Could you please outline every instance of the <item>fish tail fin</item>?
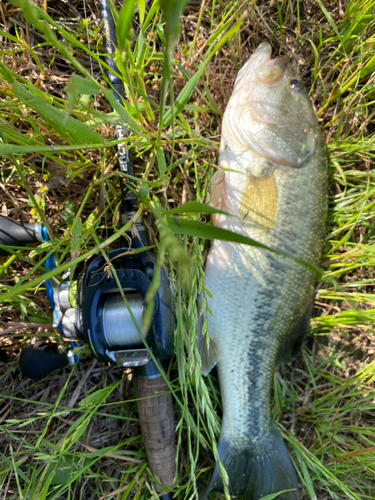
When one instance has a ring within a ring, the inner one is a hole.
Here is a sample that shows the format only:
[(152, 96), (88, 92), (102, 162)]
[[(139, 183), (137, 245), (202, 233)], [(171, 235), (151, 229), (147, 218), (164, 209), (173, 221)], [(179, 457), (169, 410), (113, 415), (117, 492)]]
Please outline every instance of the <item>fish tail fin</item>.
[[(228, 476), (228, 487), (231, 494), (242, 494), (246, 500), (257, 500), (269, 494), (290, 490), (277, 496), (277, 500), (299, 500), (297, 477), (287, 449), (278, 430), (275, 425), (266, 444), (253, 449), (237, 449), (222, 437), (226, 434), (222, 432), (219, 442), (218, 450), (221, 461), (225, 468)], [(212, 480), (202, 499), (206, 498), (211, 489), (223, 490), (223, 485), (218, 466), (216, 466)]]

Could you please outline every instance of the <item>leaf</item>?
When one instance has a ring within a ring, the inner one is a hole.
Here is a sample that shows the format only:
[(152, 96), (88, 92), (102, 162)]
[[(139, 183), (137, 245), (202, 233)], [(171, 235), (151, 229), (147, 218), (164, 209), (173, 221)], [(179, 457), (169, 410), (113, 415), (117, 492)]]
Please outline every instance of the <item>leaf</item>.
[(71, 251), (72, 255), (78, 248), (81, 240), (82, 234), (82, 219), (78, 218), (73, 228), (72, 233), (72, 238), (70, 246)]
[(260, 243), (253, 239), (240, 234), (204, 223), (198, 221), (194, 221), (182, 218), (172, 217), (167, 216), (166, 219), (167, 224), (170, 229), (177, 234), (203, 238), (211, 240), (215, 239), (248, 245), (263, 249), (290, 259), (308, 268), (318, 275), (322, 275), (323, 271), (317, 266), (311, 263), (305, 261), (285, 252), (272, 248)]
[(31, 258), (35, 257), (35, 256), (45, 252), (48, 252), (54, 249), (54, 246), (52, 240), (45, 242), (39, 244), (38, 248), (31, 250), (30, 254), (29, 252), (29, 257)]
[(94, 405), (96, 406), (100, 406), (119, 384), (121, 382), (116, 382), (112, 383), (106, 387), (102, 389), (97, 390), (93, 392), (80, 401), (79, 404), (80, 407), (90, 407)]
[(115, 141), (103, 142), (103, 139), (102, 139), (100, 143), (96, 143), (88, 144), (84, 145), (80, 144), (73, 145), (73, 144), (57, 146), (48, 146), (44, 145), (32, 146), (17, 145), (0, 143), (0, 154), (22, 154), (45, 153), (49, 153), (51, 154), (59, 152), (64, 152), (69, 151), (78, 150), (82, 151), (86, 149), (99, 149), (103, 147), (110, 147), (114, 146), (119, 142)]
[(359, 78), (363, 78), (370, 74), (374, 70), (375, 66), (375, 56), (372, 56), (368, 61), (365, 66), (361, 69)]
[(68, 99), (69, 107), (72, 108), (79, 95), (83, 94), (88, 95), (94, 95), (98, 94), (100, 90), (96, 84), (91, 81), (76, 74), (72, 74), (67, 85), (62, 89), (68, 94)]
[(156, 147), (155, 148), (155, 152), (158, 165), (162, 181), (163, 179), (164, 181), (164, 176), (166, 168), (166, 162), (164, 153), (163, 149), (159, 146), (158, 146)]
[(321, 0), (317, 0), (317, 2), (319, 5), (327, 20), (331, 26), (336, 35), (340, 38), (340, 35), (336, 25), (328, 11)]
[(165, 48), (167, 45), (167, 41), (165, 37), (163, 25), (161, 23), (157, 23), (156, 26), (157, 33), (159, 38)]
[(136, 0), (126, 0), (123, 4), (122, 8), (121, 8), (118, 21), (116, 25), (117, 46), (121, 55), (125, 47), (127, 38), (134, 12)]
[(196, 202), (186, 202), (186, 203), (176, 208), (166, 211), (164, 214), (168, 216), (174, 214), (192, 213), (213, 214), (222, 214), (230, 216), (231, 214), (221, 210), (216, 209), (208, 204)]
[(103, 138), (98, 134), (83, 123), (51, 105), (42, 93), (34, 94), (28, 91), (23, 84), (16, 82), (12, 85), (12, 89), (15, 96), (28, 107), (32, 109), (44, 118), (51, 126), (54, 130), (60, 134), (62, 138), (68, 142), (72, 140), (75, 144), (96, 143), (103, 143)]
[(146, 137), (143, 133), (141, 128), (124, 107), (120, 105), (117, 101), (112, 89), (108, 89), (104, 88), (103, 93), (107, 99), (111, 106), (117, 113), (120, 117), (129, 127), (129, 129), (139, 136)]
[(145, 12), (145, 0), (138, 0), (138, 10), (140, 22), (140, 23), (142, 26), (144, 22)]
[(163, 12), (163, 16), (166, 23), (165, 31), (166, 37), (167, 46), (167, 50), (172, 50), (177, 41), (179, 35), (180, 23), (180, 16), (182, 13), (185, 6), (187, 0), (160, 0), (159, 3), (161, 8)]
[(280, 495), (284, 493), (295, 491), (295, 489), (287, 489), (289, 490), (284, 490), (277, 493), (270, 494), (263, 497), (258, 500), (273, 500), (278, 498), (279, 496)]
[(72, 64), (75, 69), (94, 81), (88, 70), (78, 62), (76, 58), (72, 54), (68, 45), (57, 39), (55, 34), (50, 26), (52, 26), (68, 40), (76, 46), (80, 46), (85, 52), (89, 53), (94, 58), (100, 62), (100, 58), (96, 54), (91, 52), (84, 44), (78, 42), (76, 38), (65, 30), (62, 29), (59, 23), (55, 23), (53, 19), (41, 8), (28, 0), (14, 0), (14, 2), (20, 9), (23, 15), (35, 28), (41, 32), (49, 43), (58, 49), (63, 56)]
[(208, 58), (202, 62), (199, 68), (196, 73), (192, 76), (180, 93), (176, 99), (174, 103), (173, 110), (173, 114), (171, 107), (164, 115), (162, 124), (163, 128), (167, 127), (171, 124), (173, 115), (175, 116), (181, 113), (194, 90), (200, 78), (204, 72), (209, 59)]
[(159, 3), (163, 11), (163, 15), (166, 22), (165, 25), (165, 42), (162, 43), (165, 46), (164, 57), (162, 82), (160, 92), (160, 96), (159, 111), (160, 109), (159, 119), (157, 141), (158, 145), (160, 142), (161, 132), (164, 122), (163, 118), (164, 114), (167, 92), (171, 91), (171, 98), (173, 103), (173, 92), (171, 84), (171, 70), (174, 48), (177, 42), (180, 30), (180, 15), (182, 12), (186, 3), (186, 0), (160, 0)]
[(232, 232), (228, 230), (213, 226), (202, 222), (189, 220), (188, 219), (166, 216), (168, 226), (174, 233), (198, 237), (212, 240), (217, 239), (225, 241), (231, 241), (261, 248), (278, 253), (278, 251), (272, 249), (248, 237)]
[[(61, 465), (60, 466), (56, 468), (55, 472), (51, 480), (51, 484), (56, 485), (60, 485), (64, 483), (66, 483), (71, 476), (74, 470), (70, 467), (68, 467)], [(63, 461), (60, 462), (63, 463)]]
[(139, 200), (144, 203), (146, 202), (149, 195), (150, 189), (148, 185), (142, 182), (139, 188), (138, 195)]
[[(0, 134), (4, 140), (23, 145), (27, 145), (31, 143), (37, 143), (37, 139), (42, 140), (42, 136), (35, 136), (31, 138), (27, 135), (21, 133), (14, 129), (9, 127), (9, 125), (6, 126), (0, 123)], [(45, 144), (41, 143), (39, 144), (42, 146)]]
[(170, 107), (163, 117), (162, 124), (164, 128), (169, 126), (171, 124), (173, 116), (177, 116), (184, 108), (195, 88), (200, 78), (204, 72), (207, 64), (221, 47), (235, 34), (242, 24), (242, 17), (239, 22), (234, 25), (219, 41), (214, 47), (212, 42), (210, 46), (213, 50), (209, 50), (204, 60), (200, 65), (196, 73), (191, 77), (174, 102), (173, 109)]
[(7, 82), (11, 84), (14, 82), (14, 78), (13, 77), (12, 72), (5, 64), (0, 61), (0, 76), (2, 76)]

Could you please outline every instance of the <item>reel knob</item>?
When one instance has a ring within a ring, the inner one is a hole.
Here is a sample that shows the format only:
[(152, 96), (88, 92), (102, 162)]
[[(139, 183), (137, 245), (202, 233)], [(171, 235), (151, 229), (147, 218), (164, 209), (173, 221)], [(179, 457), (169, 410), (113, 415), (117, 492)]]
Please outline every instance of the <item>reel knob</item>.
[(68, 354), (56, 344), (48, 343), (41, 340), (26, 345), (22, 350), (19, 361), (19, 367), (23, 375), (32, 379), (42, 379), (58, 368), (66, 367), (70, 362)]

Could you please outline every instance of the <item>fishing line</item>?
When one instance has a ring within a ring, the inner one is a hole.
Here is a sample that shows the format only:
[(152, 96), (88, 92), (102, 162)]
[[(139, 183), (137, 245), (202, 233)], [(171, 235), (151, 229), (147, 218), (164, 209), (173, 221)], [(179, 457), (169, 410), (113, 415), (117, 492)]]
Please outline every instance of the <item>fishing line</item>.
[(141, 329), (144, 311), (144, 302), (142, 296), (138, 293), (127, 294), (127, 302), (134, 316), (135, 323), (129, 313), (120, 294), (110, 296), (106, 301), (103, 308), (102, 325), (107, 344), (111, 347), (117, 347), (122, 345), (133, 346), (143, 344), (136, 325)]

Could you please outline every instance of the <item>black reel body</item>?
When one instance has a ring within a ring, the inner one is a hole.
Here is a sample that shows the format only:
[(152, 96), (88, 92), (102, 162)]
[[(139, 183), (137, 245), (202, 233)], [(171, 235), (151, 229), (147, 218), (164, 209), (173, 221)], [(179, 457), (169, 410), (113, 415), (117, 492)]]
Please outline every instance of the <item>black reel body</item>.
[(149, 331), (141, 333), (146, 293), (149, 289), (156, 265), (153, 255), (145, 251), (134, 255), (128, 249), (122, 248), (108, 252), (108, 258), (113, 267), (132, 313), (131, 315), (120, 293), (115, 278), (110, 270), (106, 259), (102, 256), (95, 258), (81, 276), (79, 280), (76, 309), (77, 314), (76, 331), (78, 338), (88, 343), (96, 357), (102, 362), (114, 362), (126, 366), (142, 366), (151, 359), (146, 346), (150, 348), (154, 356), (159, 359), (171, 357), (173, 350), (173, 330), (174, 326), (173, 301), (167, 273), (163, 267), (160, 273), (160, 285), (155, 295), (153, 315)]

